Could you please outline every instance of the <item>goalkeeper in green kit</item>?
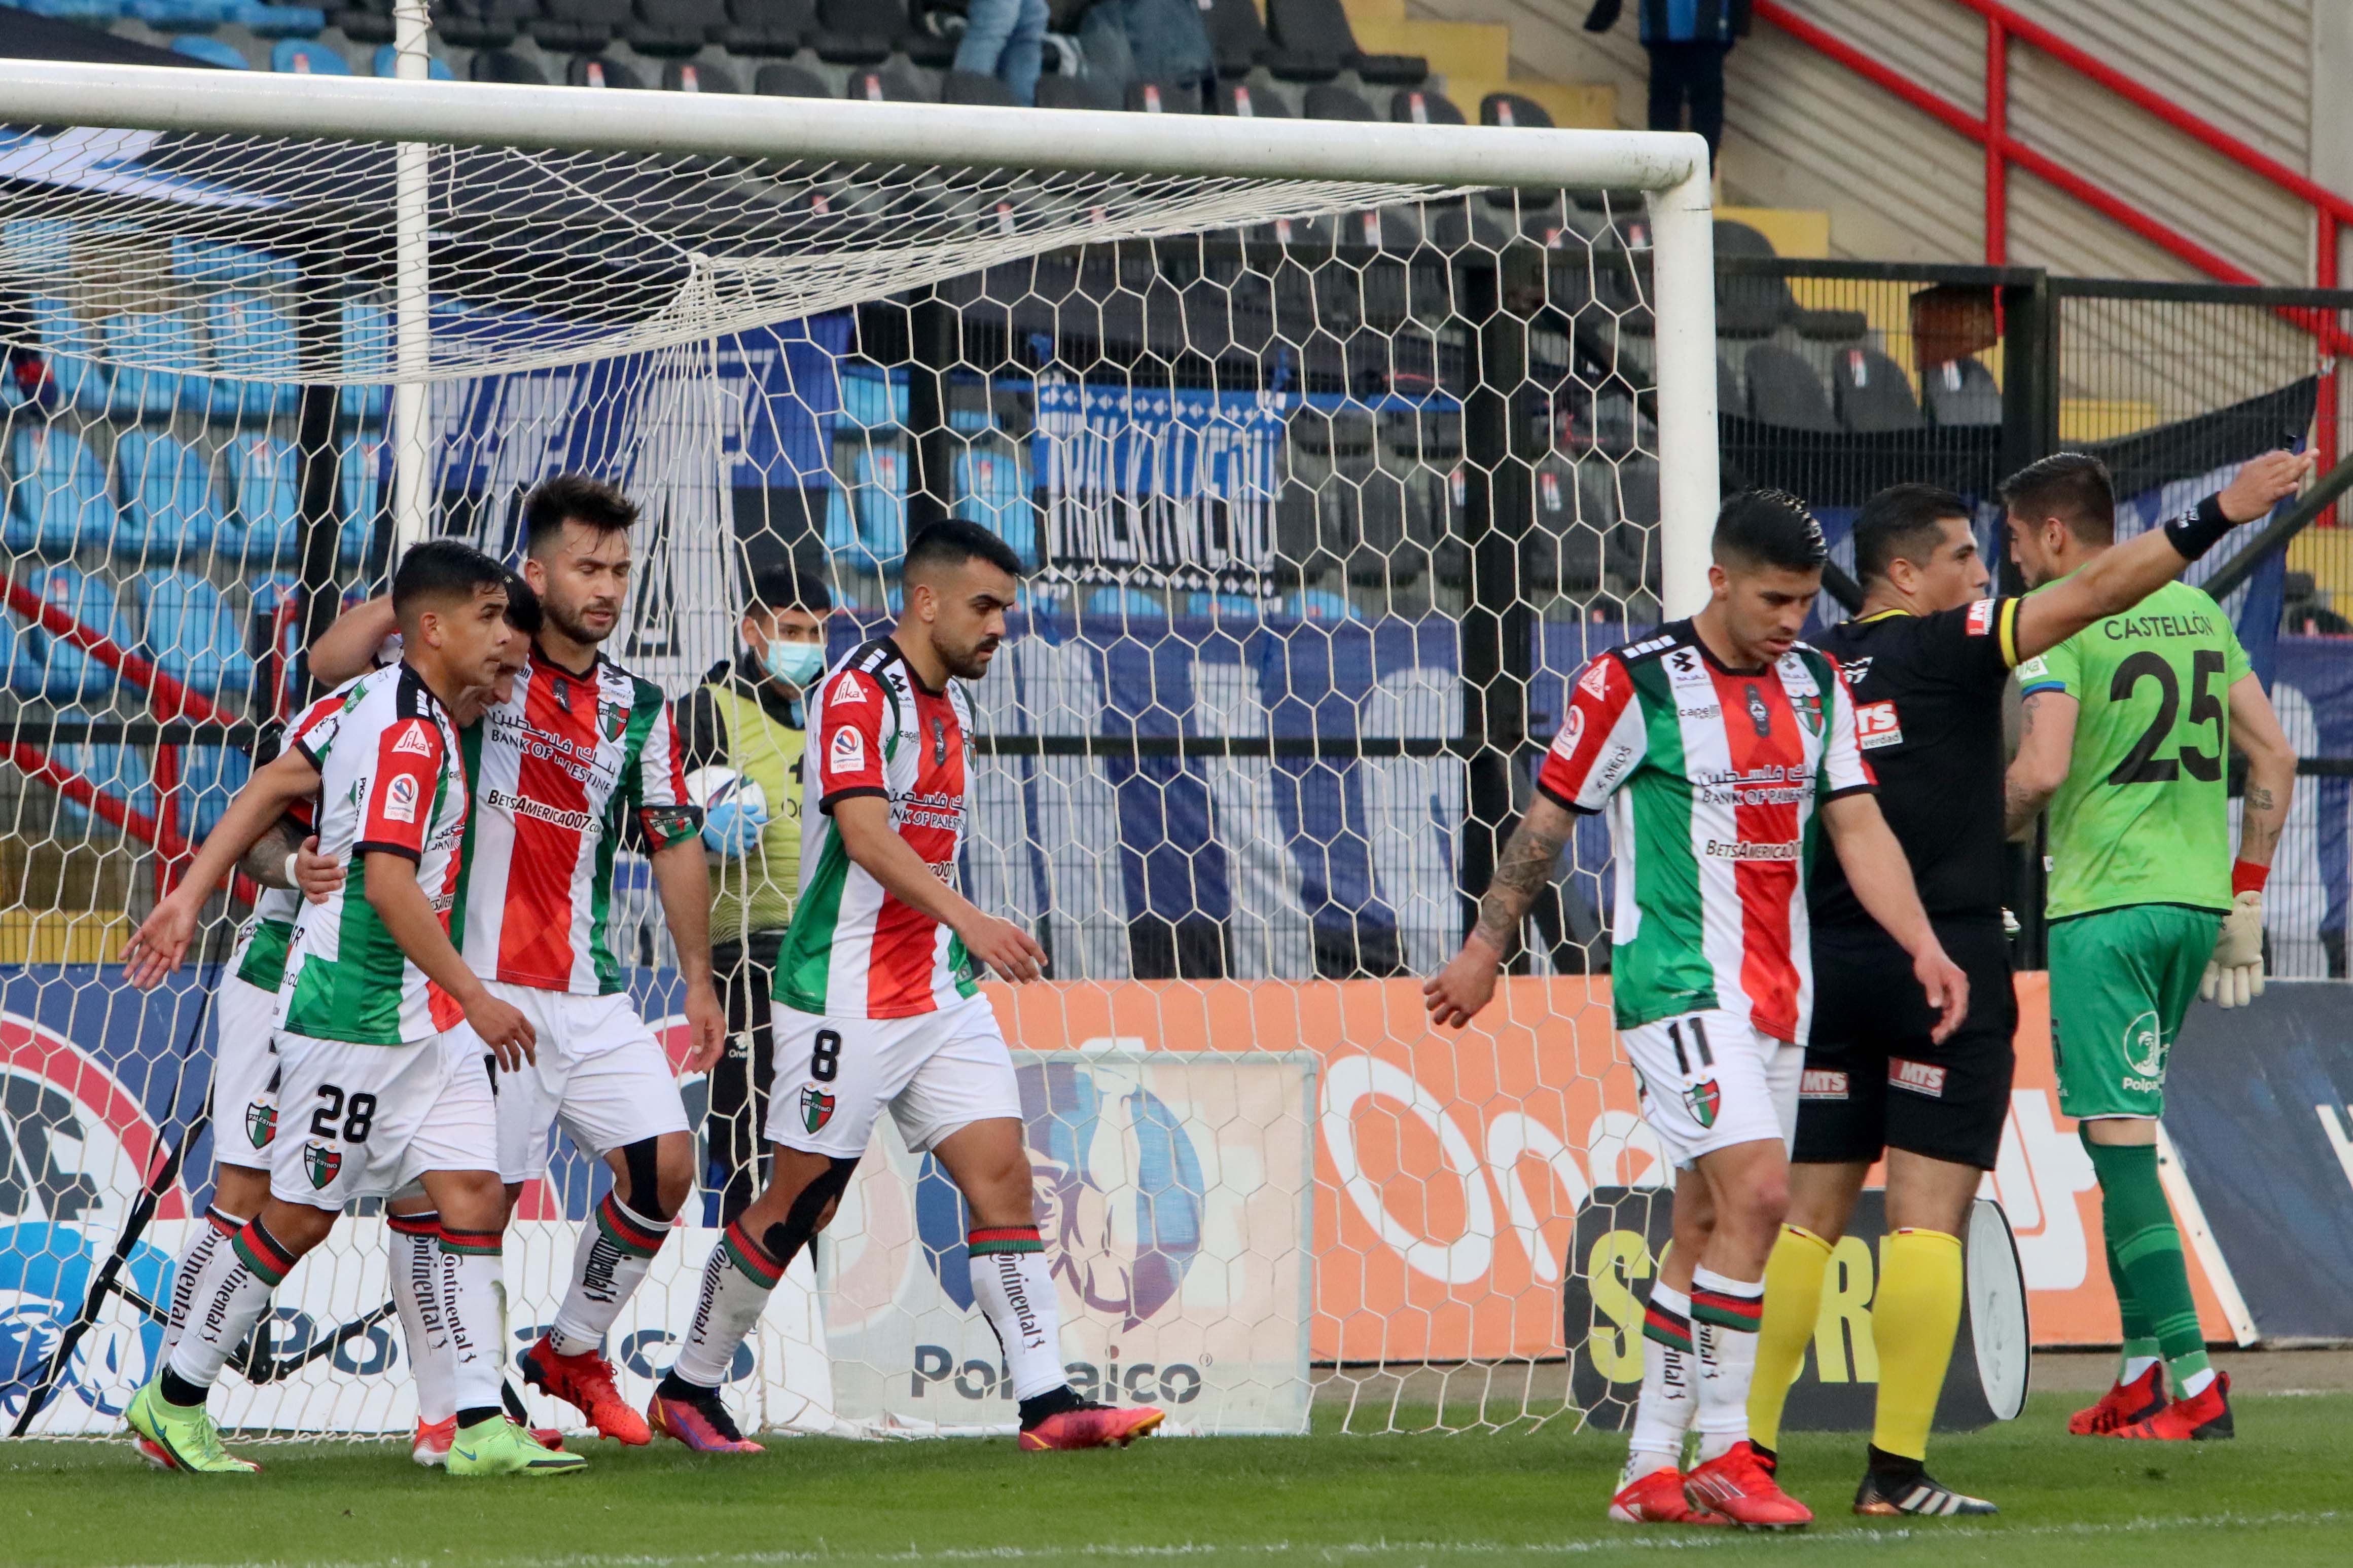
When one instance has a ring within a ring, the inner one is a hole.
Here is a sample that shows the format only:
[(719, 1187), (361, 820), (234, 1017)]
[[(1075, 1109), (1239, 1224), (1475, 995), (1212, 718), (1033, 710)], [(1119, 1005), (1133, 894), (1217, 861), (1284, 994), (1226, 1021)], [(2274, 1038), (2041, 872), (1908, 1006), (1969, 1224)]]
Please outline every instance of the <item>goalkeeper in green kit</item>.
[[(2227, 616), (2206, 593), (2174, 582), (2018, 668), (2024, 707), (2019, 752), (2006, 777), (2006, 816), (2014, 836), (2049, 804), (2048, 921), (2052, 1038), (2063, 1113), (2076, 1119), (2102, 1192), (2108, 1267), (2123, 1321), (2124, 1360), (2114, 1388), (2068, 1424), (2077, 1435), (2168, 1440), (2231, 1437), (2228, 1379), (2209, 1366), (2176, 1225), (2159, 1180), (2156, 1144), (2168, 1056), (2193, 995), (2240, 1007), (2263, 989), (2263, 887), (2288, 811), (2296, 760)], [(2063, 452), (2029, 466), (2001, 486), (2013, 555), (2031, 587), (2071, 574), (2113, 542), (2115, 502), (2108, 470), (2092, 457)], [(2309, 459), (2280, 451), (2247, 463), (2228, 493), (2265, 506), (2291, 490)], [(2233, 526), (2218, 495), (2165, 526), (2185, 555), (2194, 559)], [(2232, 747), (2249, 758), (2237, 856), (2232, 859), (2226, 779)]]

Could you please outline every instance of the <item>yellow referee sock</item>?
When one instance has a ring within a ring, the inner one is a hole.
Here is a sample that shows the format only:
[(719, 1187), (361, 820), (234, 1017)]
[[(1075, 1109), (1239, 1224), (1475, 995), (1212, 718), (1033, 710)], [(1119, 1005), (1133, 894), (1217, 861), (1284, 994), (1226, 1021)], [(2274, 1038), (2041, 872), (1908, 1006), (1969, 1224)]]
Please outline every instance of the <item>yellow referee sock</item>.
[(1962, 1306), (1963, 1268), (1961, 1243), (1954, 1235), (1908, 1227), (1893, 1232), (1882, 1244), (1880, 1277), (1872, 1311), (1873, 1331), (1881, 1369), (1873, 1446), (1889, 1454), (1916, 1460), (1925, 1458), (1928, 1435), (1951, 1356)]
[(1806, 1351), (1815, 1331), (1827, 1268), (1834, 1249), (1828, 1241), (1800, 1227), (1784, 1225), (1766, 1269), (1764, 1308), (1748, 1408), (1751, 1442), (1768, 1450), (1778, 1448), (1779, 1425), (1788, 1392), (1801, 1368)]

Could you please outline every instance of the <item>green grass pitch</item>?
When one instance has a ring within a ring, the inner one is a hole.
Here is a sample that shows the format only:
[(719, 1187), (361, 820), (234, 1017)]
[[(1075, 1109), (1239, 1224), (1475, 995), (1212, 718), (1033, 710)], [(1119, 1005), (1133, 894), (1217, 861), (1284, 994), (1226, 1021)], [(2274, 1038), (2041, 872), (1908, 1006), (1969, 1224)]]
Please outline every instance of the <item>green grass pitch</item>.
[(592, 1442), (590, 1471), (561, 1480), (463, 1482), (414, 1468), (393, 1445), (255, 1446), (262, 1477), (206, 1482), (150, 1472), (122, 1443), (0, 1444), (0, 1563), (50, 1565), (311, 1563), (507, 1568), (786, 1563), (1312, 1563), (1389, 1565), (1657, 1560), (1662, 1552), (1721, 1564), (1798, 1561), (2266, 1568), (2353, 1562), (2353, 1484), (2347, 1479), (2353, 1394), (2243, 1397), (2236, 1443), (2158, 1447), (2067, 1438), (2061, 1428), (2074, 1398), (2038, 1395), (2021, 1422), (1937, 1444), (1934, 1467), (1954, 1484), (1991, 1496), (2005, 1509), (1999, 1521), (1862, 1523), (1847, 1512), (1862, 1445), (1858, 1436), (1792, 1436), (1784, 1478), (1821, 1516), (1803, 1536), (1738, 1537), (1723, 1531), (1614, 1527), (1600, 1517), (1623, 1449), (1615, 1435), (1530, 1434), (1146, 1441), (1125, 1452), (1023, 1455), (1008, 1440), (881, 1443), (779, 1439), (761, 1459), (733, 1460)]

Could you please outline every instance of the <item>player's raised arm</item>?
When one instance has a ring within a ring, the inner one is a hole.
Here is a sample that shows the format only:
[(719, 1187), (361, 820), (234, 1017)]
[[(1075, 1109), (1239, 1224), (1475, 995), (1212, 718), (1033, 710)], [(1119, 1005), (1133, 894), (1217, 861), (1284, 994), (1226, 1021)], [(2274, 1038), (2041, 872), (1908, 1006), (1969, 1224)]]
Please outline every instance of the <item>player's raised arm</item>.
[(2228, 486), (2181, 517), (2101, 552), (2080, 569), (2017, 603), (2013, 663), (2031, 659), (2097, 621), (2131, 607), (2201, 557), (2234, 528), (2264, 516), (2282, 500), (2294, 494), (2312, 468), (2311, 457), (2282, 450), (2264, 454), (2244, 464)]
[(280, 821), (290, 805), (316, 791), (321, 776), (315, 763), (298, 747), (256, 770), (230, 802), (218, 824), (200, 847), (183, 881), (156, 905), (125, 946), (126, 978), (139, 989), (152, 989), (177, 968), (192, 938), (203, 904), (250, 848)]
[(2245, 1005), (2263, 990), (2263, 889), (2283, 833), (2293, 794), (2297, 759), (2257, 678), (2250, 672), (2230, 685), (2228, 701), (2232, 744), (2247, 756), (2249, 764), (2240, 818), (2240, 842), (2232, 872), (2233, 902), (2201, 981), (2200, 994), (2226, 1008)]

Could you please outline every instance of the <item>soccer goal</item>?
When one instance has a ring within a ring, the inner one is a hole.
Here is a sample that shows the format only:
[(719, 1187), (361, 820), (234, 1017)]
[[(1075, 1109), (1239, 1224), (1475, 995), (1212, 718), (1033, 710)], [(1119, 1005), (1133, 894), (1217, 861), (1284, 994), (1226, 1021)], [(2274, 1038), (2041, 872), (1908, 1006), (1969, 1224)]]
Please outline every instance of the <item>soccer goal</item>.
[[(0, 794), (0, 1431), (105, 1434), (150, 1366), (181, 1245), (217, 1159), (264, 1136), (264, 1108), (209, 1104), (210, 996), (254, 889), (223, 900), (197, 962), (153, 996), (120, 985), (121, 942), (243, 781), (256, 731), (301, 696), (303, 645), (416, 538), (455, 533), (512, 558), (519, 497), (549, 472), (596, 472), (640, 500), (636, 590), (613, 656), (680, 697), (733, 656), (750, 585), (786, 564), (830, 584), (836, 651), (887, 624), (909, 533), (946, 516), (987, 523), (1033, 566), (1007, 658), (973, 693), (985, 733), (966, 891), (1040, 933), (1053, 979), (997, 999), (1014, 1046), (1080, 1390), (1166, 1404), (1176, 1431), (1301, 1431), (1314, 1376), (1357, 1430), (1619, 1418), (1638, 1377), (1644, 1206), (1671, 1180), (1611, 1046), (1603, 834), (1581, 835), (1494, 1009), (1460, 1037), (1425, 1026), (1418, 982), (1449, 956), (1585, 656), (1699, 604), (1718, 488), (1711, 215), (1704, 149), (1690, 135), (1467, 127), (1402, 92), (1390, 122), (1293, 119), (1276, 89), (1224, 89), (1219, 113), (1111, 113), (6, 62), (0, 68), (0, 319), (8, 768)], [(1013, 1420), (996, 1348), (965, 1290), (958, 1199), (883, 1132), (829, 1234), (781, 1292), (730, 1394), (754, 1426), (863, 1432), (996, 1430)], [(376, 1215), (358, 1215), (297, 1270), (214, 1408), (228, 1426), (290, 1434), (405, 1432), (411, 1409)], [(527, 1344), (553, 1308), (601, 1174), (562, 1144), (509, 1247), (509, 1329)], [(716, 1222), (701, 1197), (607, 1347), (633, 1396), (667, 1364)], [(614, 894), (649, 1018), (675, 1010), (670, 953), (641, 858), (622, 854)]]

